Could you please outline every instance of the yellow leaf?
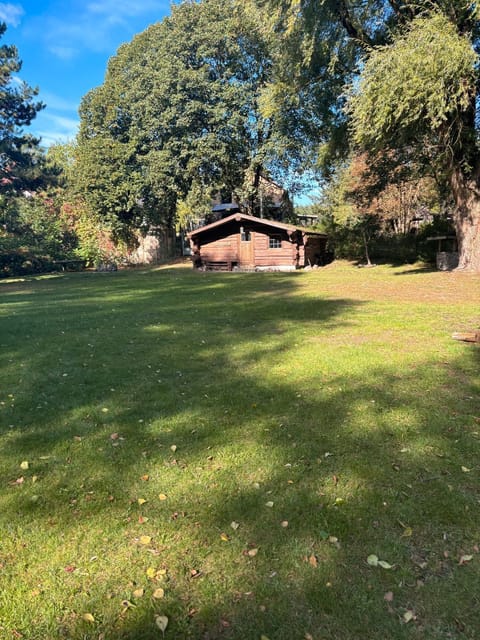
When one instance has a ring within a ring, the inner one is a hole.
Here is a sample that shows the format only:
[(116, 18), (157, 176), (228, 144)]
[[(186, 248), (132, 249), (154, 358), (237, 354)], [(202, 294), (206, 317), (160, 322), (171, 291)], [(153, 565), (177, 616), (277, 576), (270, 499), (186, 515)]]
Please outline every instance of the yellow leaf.
[(152, 579), (154, 578), (156, 574), (156, 570), (152, 567), (149, 567), (146, 571), (146, 573), (147, 577)]
[(146, 499), (142, 498), (138, 498), (138, 500), (137, 501), (139, 505), (142, 505), (146, 503), (147, 501)]
[(221, 533), (220, 536), (220, 538), (224, 541), (229, 541), (229, 537), (225, 533)]
[(403, 619), (405, 623), (408, 623), (414, 619), (415, 617), (414, 613), (410, 610), (407, 610), (403, 615)]
[(29, 462), (27, 461), (22, 461), (20, 465), (20, 468), (23, 470), (28, 470), (29, 468)]
[(142, 545), (149, 545), (151, 541), (151, 537), (150, 536), (142, 535), (139, 540)]
[(162, 588), (157, 588), (152, 594), (155, 599), (160, 599), (164, 598), (164, 589)]
[(269, 502), (265, 503), (265, 507), (266, 506), (270, 508), (273, 507), (274, 503), (273, 501), (267, 501)]
[(82, 617), (85, 621), (93, 623), (95, 622), (94, 616), (90, 613), (84, 613)]
[(255, 557), (256, 556), (258, 552), (258, 548), (255, 548), (248, 550), (248, 556), (253, 557)]
[(135, 590), (134, 590), (132, 594), (135, 599), (141, 598), (144, 594), (144, 590), (143, 588), (139, 588)]
[(162, 615), (158, 615), (155, 619), (155, 622), (158, 628), (164, 633), (167, 627), (169, 622), (168, 617)]
[(172, 452), (176, 452), (177, 448), (177, 446), (175, 445), (171, 445), (170, 449), (171, 449)]
[(461, 468), (464, 473), (468, 473), (472, 470), (471, 469), (466, 467), (467, 466), (462, 466)]
[(159, 500), (163, 501), (167, 500), (167, 495), (163, 493), (160, 493), (158, 496)]
[(411, 537), (413, 532), (412, 528), (410, 527), (406, 527), (401, 537)]

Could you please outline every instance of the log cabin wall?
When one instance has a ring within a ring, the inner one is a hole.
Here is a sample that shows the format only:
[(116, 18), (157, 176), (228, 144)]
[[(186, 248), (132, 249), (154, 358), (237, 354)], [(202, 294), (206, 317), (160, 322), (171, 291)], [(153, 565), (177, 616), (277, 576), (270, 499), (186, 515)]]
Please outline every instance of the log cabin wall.
[(291, 240), (285, 231), (272, 229), (272, 231), (255, 231), (253, 235), (254, 237), (254, 246), (255, 266), (262, 267), (298, 267), (298, 252), (296, 242)]
[(205, 236), (200, 238), (200, 254), (203, 263), (212, 262), (221, 262), (226, 261), (238, 264), (239, 257), (238, 254), (238, 228), (234, 225), (229, 224), (212, 230)]
[(300, 228), (284, 225), (242, 214), (236, 214), (222, 221), (216, 222), (190, 234), (190, 240), (193, 252), (192, 261), (196, 267), (217, 263), (225, 263), (231, 268), (235, 266), (242, 268), (281, 268), (294, 269), (316, 264), (323, 264), (321, 256), (325, 254), (326, 236), (311, 234)]

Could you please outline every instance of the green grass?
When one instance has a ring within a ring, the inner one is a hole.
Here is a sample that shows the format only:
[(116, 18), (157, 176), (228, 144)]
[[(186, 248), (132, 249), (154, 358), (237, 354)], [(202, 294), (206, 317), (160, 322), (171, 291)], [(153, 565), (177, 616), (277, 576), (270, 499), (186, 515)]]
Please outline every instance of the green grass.
[[(479, 605), (480, 531), (480, 349), (451, 339), (452, 332), (480, 326), (480, 280), (477, 276), (388, 267), (357, 269), (343, 262), (317, 271), (291, 274), (204, 274), (182, 267), (102, 274), (88, 273), (0, 281), (0, 639), (151, 640), (163, 637), (154, 620), (160, 614), (170, 619), (164, 638), (260, 640), (262, 634), (271, 640), (447, 639), (480, 637)], [(370, 567), (366, 558), (373, 553), (393, 568)], [(164, 598), (152, 597), (157, 588), (164, 588)]]

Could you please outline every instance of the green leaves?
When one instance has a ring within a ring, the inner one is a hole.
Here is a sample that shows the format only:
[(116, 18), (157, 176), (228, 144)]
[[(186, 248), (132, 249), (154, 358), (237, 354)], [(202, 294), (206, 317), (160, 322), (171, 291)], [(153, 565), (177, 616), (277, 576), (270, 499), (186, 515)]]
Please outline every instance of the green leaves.
[(351, 116), (355, 139), (359, 144), (378, 147), (389, 142), (407, 141), (429, 130), (437, 130), (455, 115), (469, 108), (475, 91), (475, 67), (477, 63), (477, 56), (469, 39), (459, 33), (455, 25), (445, 16), (438, 12), (415, 19), (404, 33), (394, 38), (393, 43), (372, 50), (365, 61), (360, 77), (360, 82), (354, 88), (350, 96), (348, 110)]

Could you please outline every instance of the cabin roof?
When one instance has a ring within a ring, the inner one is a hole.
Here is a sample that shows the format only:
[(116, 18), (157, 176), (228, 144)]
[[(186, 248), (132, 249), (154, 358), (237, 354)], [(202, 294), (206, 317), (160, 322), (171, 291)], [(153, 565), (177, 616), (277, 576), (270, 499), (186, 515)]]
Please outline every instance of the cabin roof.
[(190, 238), (199, 235), (233, 221), (240, 222), (251, 222), (275, 229), (285, 230), (290, 233), (297, 231), (304, 234), (313, 235), (320, 237), (327, 237), (327, 234), (321, 232), (313, 231), (307, 228), (291, 224), (288, 224), (240, 213), (234, 213), (234, 214), (194, 230), (186, 234)]

